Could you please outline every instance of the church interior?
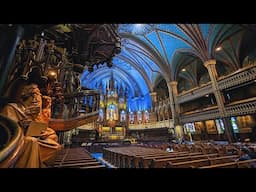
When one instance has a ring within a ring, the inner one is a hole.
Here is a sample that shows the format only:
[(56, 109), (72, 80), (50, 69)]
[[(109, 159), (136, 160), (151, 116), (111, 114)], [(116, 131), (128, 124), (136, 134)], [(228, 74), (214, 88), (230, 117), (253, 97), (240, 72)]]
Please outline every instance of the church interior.
[(256, 168), (256, 24), (157, 24), (135, 23), (133, 24), (0, 24), (0, 168), (72, 168), (87, 169), (132, 168), (195, 168), (199, 169), (218, 168)]

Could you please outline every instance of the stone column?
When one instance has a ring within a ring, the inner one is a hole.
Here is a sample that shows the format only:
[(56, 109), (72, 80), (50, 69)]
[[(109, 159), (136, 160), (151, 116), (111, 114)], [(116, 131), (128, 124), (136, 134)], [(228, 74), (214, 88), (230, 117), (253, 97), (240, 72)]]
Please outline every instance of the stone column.
[(204, 65), (207, 69), (211, 80), (214, 96), (215, 96), (219, 111), (220, 115), (223, 120), (225, 128), (225, 132), (228, 140), (230, 144), (231, 143), (234, 142), (234, 138), (233, 133), (230, 126), (229, 119), (230, 118), (226, 118), (226, 113), (224, 103), (224, 98), (218, 86), (217, 79), (218, 75), (216, 69), (216, 61), (215, 59), (211, 59), (204, 62)]
[(154, 111), (157, 99), (157, 93), (155, 92), (151, 92), (150, 94), (152, 102), (151, 111), (152, 113)]
[(170, 104), (172, 115), (173, 122), (174, 124), (175, 133), (177, 138), (182, 138), (184, 136), (184, 132), (182, 126), (181, 127), (179, 117), (180, 111), (179, 106), (177, 102), (177, 93), (178, 95), (177, 88), (177, 81), (171, 81), (167, 83), (169, 94)]
[(171, 82), (168, 82), (167, 84), (168, 88), (170, 103), (171, 110), (172, 116), (172, 118), (174, 122), (174, 127), (176, 123), (175, 119), (176, 117), (175, 111), (176, 113), (174, 103), (173, 93), (172, 89)]
[(180, 114), (180, 106), (177, 101), (178, 91), (177, 84), (179, 83), (176, 81), (172, 81), (171, 80), (170, 85), (172, 88), (173, 93), (174, 105), (176, 112), (176, 113)]
[(97, 110), (99, 110), (100, 104), (100, 94), (97, 94)]

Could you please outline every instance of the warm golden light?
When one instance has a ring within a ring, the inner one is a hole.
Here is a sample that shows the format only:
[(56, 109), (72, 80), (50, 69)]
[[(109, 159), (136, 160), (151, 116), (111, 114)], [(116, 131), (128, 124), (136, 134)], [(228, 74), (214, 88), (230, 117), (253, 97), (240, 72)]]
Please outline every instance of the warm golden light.
[(221, 51), (222, 49), (221, 45), (220, 47), (218, 47), (214, 50), (217, 51)]
[(49, 71), (48, 75), (49, 74), (51, 76), (55, 76), (56, 74), (56, 72), (54, 71)]

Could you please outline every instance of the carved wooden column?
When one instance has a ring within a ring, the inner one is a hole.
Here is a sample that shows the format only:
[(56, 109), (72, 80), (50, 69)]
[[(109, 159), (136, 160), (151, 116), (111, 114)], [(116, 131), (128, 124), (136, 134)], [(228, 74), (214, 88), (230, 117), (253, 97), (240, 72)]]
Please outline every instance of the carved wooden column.
[(215, 96), (219, 111), (220, 115), (223, 120), (225, 128), (225, 132), (228, 140), (230, 144), (231, 143), (234, 142), (234, 138), (232, 130), (230, 125), (229, 118), (226, 118), (226, 113), (224, 103), (224, 97), (223, 97), (218, 85), (217, 80), (218, 75), (216, 69), (216, 61), (215, 59), (211, 59), (204, 62), (204, 65), (207, 69), (211, 80), (214, 96)]
[(96, 102), (96, 110), (99, 110), (100, 102), (100, 94), (97, 94), (96, 99), (97, 97)]
[(97, 109), (97, 95), (93, 95), (92, 98), (93, 96), (93, 107), (91, 108), (93, 108), (92, 112), (96, 111)]
[(4, 32), (6, 34), (0, 34), (2, 36), (0, 39), (0, 53), (1, 51), (0, 58), (0, 95), (4, 95), (4, 87), (7, 80), (9, 73), (9, 69), (10, 71), (12, 64), (13, 66), (13, 61), (15, 54), (16, 48), (20, 40), (24, 34), (24, 28), (20, 25), (16, 25), (18, 26), (11, 26), (7, 28), (6, 29)]

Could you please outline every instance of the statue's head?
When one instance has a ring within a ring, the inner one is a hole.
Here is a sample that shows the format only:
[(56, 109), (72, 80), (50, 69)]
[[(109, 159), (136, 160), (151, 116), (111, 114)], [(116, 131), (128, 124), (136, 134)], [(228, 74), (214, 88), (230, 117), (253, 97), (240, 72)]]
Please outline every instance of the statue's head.
[(20, 100), (22, 104), (26, 107), (26, 114), (29, 115), (35, 116), (39, 114), (41, 112), (42, 106), (42, 95), (37, 85), (35, 84), (28, 84), (30, 85), (25, 85), (22, 89), (20, 95)]
[(42, 96), (40, 91), (37, 85), (35, 84), (28, 84), (30, 85), (25, 85), (22, 89), (20, 97), (23, 102), (25, 102), (30, 105), (30, 104), (37, 105), (42, 104)]

